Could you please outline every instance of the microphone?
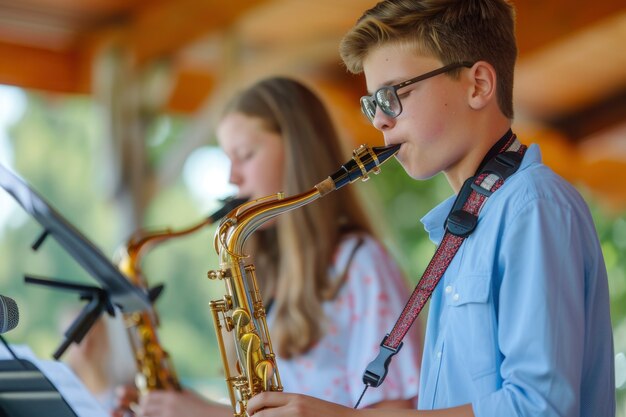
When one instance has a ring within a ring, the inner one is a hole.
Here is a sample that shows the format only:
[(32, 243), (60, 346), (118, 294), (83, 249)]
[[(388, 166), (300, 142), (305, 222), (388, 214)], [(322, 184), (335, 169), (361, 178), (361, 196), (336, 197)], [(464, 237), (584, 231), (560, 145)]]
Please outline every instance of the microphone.
[(16, 302), (12, 298), (0, 295), (0, 334), (5, 333), (15, 328), (19, 321), (19, 311)]

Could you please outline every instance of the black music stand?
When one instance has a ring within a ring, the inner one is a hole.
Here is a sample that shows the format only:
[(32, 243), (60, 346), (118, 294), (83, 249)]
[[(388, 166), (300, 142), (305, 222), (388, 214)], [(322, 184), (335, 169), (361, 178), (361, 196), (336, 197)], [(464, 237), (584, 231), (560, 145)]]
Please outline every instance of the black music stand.
[(32, 362), (22, 359), (0, 360), (0, 417), (31, 417), (35, 416), (58, 417), (78, 417), (56, 388)]
[(48, 280), (25, 275), (25, 282), (33, 284), (43, 285), (70, 291), (77, 291), (80, 295), (80, 300), (84, 300), (88, 301), (83, 308), (78, 316), (70, 326), (64, 333), (65, 339), (53, 354), (53, 359), (59, 359), (72, 342), (80, 343), (89, 330), (105, 310), (111, 316), (115, 315), (114, 307), (107, 292), (99, 287), (83, 285), (59, 280)]
[(28, 186), (24, 180), (0, 164), (0, 187), (4, 188), (24, 209), (43, 226), (44, 230), (40, 237), (33, 244), (32, 249), (36, 251), (48, 235), (52, 237), (88, 272), (99, 282), (102, 288), (85, 286), (63, 282), (26, 277), (27, 282), (52, 286), (80, 292), (82, 299), (88, 299), (89, 303), (65, 334), (68, 338), (54, 354), (57, 360), (72, 341), (79, 343), (101, 312), (106, 311), (113, 315), (115, 310), (111, 306), (117, 306), (124, 312), (142, 311), (152, 307), (147, 292), (133, 285), (102, 252), (77, 229), (64, 218), (36, 192)]

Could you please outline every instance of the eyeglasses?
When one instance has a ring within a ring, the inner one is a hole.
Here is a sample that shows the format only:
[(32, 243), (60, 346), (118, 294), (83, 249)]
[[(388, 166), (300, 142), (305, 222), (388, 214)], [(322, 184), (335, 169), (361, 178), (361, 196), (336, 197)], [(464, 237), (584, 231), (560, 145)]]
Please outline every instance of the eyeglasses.
[(387, 115), (395, 119), (402, 111), (402, 105), (397, 93), (399, 89), (409, 85), (461, 67), (472, 67), (473, 63), (467, 62), (462, 62), (448, 65), (394, 85), (381, 87), (370, 96), (364, 96), (360, 98), (361, 109), (364, 115), (373, 123), (377, 106)]

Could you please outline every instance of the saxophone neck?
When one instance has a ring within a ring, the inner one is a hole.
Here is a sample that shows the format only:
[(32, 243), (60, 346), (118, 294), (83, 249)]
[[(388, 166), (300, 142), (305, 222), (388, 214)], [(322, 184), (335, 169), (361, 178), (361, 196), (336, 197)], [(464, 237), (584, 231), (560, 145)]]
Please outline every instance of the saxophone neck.
[(184, 236), (191, 234), (213, 223), (212, 217), (209, 217), (196, 224), (180, 230), (175, 230), (168, 228), (161, 230), (155, 230), (151, 231), (143, 230), (138, 231), (130, 237), (126, 243), (126, 249), (129, 255), (130, 256), (140, 258), (143, 253), (147, 250), (166, 240)]
[(170, 239), (185, 236), (193, 233), (207, 226), (211, 225), (226, 215), (226, 214), (247, 201), (245, 198), (235, 198), (231, 197), (224, 200), (222, 206), (214, 212), (199, 222), (190, 226), (179, 230), (175, 230), (168, 228), (161, 230), (145, 230), (141, 229), (135, 232), (118, 251), (119, 260), (118, 265), (122, 271), (135, 281), (135, 284), (141, 284), (139, 274), (141, 258), (147, 251), (160, 243)]
[(215, 245), (217, 253), (220, 253), (220, 248), (225, 249), (230, 256), (243, 257), (242, 253), (244, 244), (250, 235), (269, 220), (282, 214), (307, 204), (315, 200), (321, 196), (320, 192), (316, 187), (306, 192), (290, 197), (284, 197), (284, 193), (279, 193), (256, 200), (250, 202), (231, 212), (222, 222), (217, 232)]
[(229, 256), (237, 256), (241, 257), (243, 245), (249, 236), (262, 225), (274, 217), (310, 203), (317, 199), (358, 179), (367, 180), (370, 171), (377, 175), (380, 171), (380, 165), (398, 152), (400, 145), (395, 145), (380, 147), (371, 147), (367, 145), (362, 145), (353, 151), (352, 159), (343, 165), (335, 173), (316, 185), (310, 190), (294, 196), (286, 198), (280, 193), (250, 202), (241, 206), (227, 215), (217, 232), (215, 243), (216, 252), (220, 253), (220, 248), (225, 249)]

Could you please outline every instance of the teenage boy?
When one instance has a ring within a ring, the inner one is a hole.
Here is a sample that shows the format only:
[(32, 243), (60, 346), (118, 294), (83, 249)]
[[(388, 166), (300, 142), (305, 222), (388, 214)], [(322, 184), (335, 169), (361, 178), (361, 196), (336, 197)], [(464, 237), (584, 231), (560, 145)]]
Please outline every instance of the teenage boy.
[(468, 178), (477, 178), (503, 150), (524, 156), (511, 172), (496, 177), (499, 187), (492, 194), (481, 192), (485, 199), (474, 229), (467, 235), (432, 293), (421, 373), (418, 410), (355, 410), (299, 395), (263, 392), (250, 400), (248, 410), (257, 417), (300, 416), (494, 416), (590, 416), (614, 417), (615, 411), (613, 348), (606, 269), (594, 225), (586, 204), (576, 190), (542, 163), (538, 145), (521, 146), (511, 129), (513, 77), (517, 49), (514, 33), (514, 7), (506, 0), (391, 0), (381, 2), (366, 12), (341, 42), (341, 56), (349, 71), (364, 74), (370, 95), (361, 99), (362, 110), (376, 128), (383, 133), (386, 144), (401, 144), (396, 157), (410, 176), (421, 181), (443, 172), (455, 194), (421, 219), (432, 241), (439, 245), (452, 229), (447, 220), (457, 200), (478, 187), (464, 184)]

